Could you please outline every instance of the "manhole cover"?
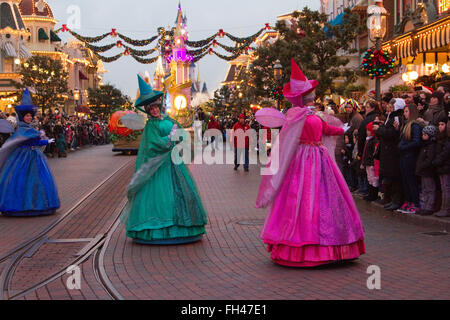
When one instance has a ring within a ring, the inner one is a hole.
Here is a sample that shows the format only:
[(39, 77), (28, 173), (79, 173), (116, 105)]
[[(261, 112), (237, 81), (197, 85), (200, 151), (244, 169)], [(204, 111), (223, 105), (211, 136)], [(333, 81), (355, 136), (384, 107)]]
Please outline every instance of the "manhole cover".
[(255, 219), (251, 220), (245, 220), (239, 221), (236, 223), (240, 225), (253, 226), (257, 226), (264, 225), (265, 220), (261, 219)]
[(449, 234), (446, 232), (425, 232), (421, 234), (432, 236), (445, 236)]

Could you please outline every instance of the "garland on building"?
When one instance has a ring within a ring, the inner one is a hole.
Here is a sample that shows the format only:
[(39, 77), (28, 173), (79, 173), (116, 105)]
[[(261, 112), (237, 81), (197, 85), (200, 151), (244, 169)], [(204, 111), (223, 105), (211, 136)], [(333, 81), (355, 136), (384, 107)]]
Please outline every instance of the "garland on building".
[(142, 58), (138, 56), (131, 54), (132, 57), (138, 62), (144, 64), (151, 64), (157, 61), (159, 57), (160, 56), (153, 57), (148, 59)]
[[(144, 64), (149, 64), (157, 61), (157, 57), (147, 57), (160, 49), (160, 55), (167, 58), (172, 50), (172, 44), (174, 40), (175, 32), (175, 28), (168, 30), (162, 27), (158, 29), (158, 35), (142, 40), (136, 40), (128, 37), (118, 32), (114, 29), (107, 33), (94, 37), (85, 37), (69, 29), (66, 24), (55, 32), (68, 32), (78, 40), (84, 42), (87, 48), (91, 50), (98, 58), (104, 62), (112, 62), (117, 60), (121, 57), (130, 55), (137, 61)], [(220, 29), (219, 32), (203, 40), (197, 41), (190, 41), (186, 39), (185, 43), (188, 48), (187, 52), (192, 58), (195, 63), (208, 54), (213, 54), (222, 59), (228, 61), (234, 60), (247, 50), (247, 52), (252, 48), (248, 47), (262, 34), (262, 32), (270, 27), (266, 23), (266, 27), (260, 30), (255, 34), (251, 36), (242, 38), (236, 37)], [(92, 44), (103, 40), (109, 36), (122, 39), (108, 45), (98, 46)], [(125, 51), (114, 56), (106, 57), (99, 54), (109, 51), (115, 47), (120, 48), (124, 47)], [(235, 42), (235, 46), (227, 46), (216, 41), (216, 37), (222, 38), (226, 36)], [(146, 50), (138, 50), (129, 46), (143, 47), (150, 44), (158, 38), (158, 45), (153, 48)], [(217, 52), (212, 48), (218, 46), (232, 55), (228, 56)]]
[(123, 52), (111, 57), (106, 57), (101, 55), (97, 53), (94, 53), (97, 58), (104, 62), (108, 63), (116, 61), (120, 58), (126, 53)]
[(146, 46), (150, 44), (160, 36), (158, 35), (152, 37), (152, 38), (144, 40), (135, 40), (128, 37), (120, 33), (117, 33), (118, 37), (120, 38), (129, 44), (134, 46), (141, 47)]
[(102, 53), (107, 51), (111, 49), (117, 45), (115, 44), (111, 44), (103, 46), (95, 46), (88, 43), (85, 43), (86, 47), (93, 51), (93, 52), (98, 53)]
[(366, 51), (363, 56), (362, 65), (362, 70), (367, 73), (367, 74), (371, 79), (375, 78), (381, 78), (388, 74), (392, 72), (394, 67), (395, 59), (391, 57), (391, 52), (380, 50), (376, 50), (375, 48), (371, 48)]

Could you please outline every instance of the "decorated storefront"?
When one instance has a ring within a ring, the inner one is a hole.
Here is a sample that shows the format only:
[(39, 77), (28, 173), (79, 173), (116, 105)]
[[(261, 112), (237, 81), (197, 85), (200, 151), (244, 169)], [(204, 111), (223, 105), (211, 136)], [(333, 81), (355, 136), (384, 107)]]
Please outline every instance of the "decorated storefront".
[(435, 85), (445, 80), (448, 75), (450, 78), (450, 57), (449, 53), (450, 39), (450, 14), (449, 16), (450, 1), (437, 1), (436, 4), (430, 2), (424, 3), (419, 3), (417, 7), (414, 11), (409, 10), (404, 14), (403, 18), (396, 27), (394, 38), (383, 44), (383, 49), (392, 51), (398, 65), (398, 70), (401, 77), (400, 83), (413, 84), (424, 79), (427, 85)]

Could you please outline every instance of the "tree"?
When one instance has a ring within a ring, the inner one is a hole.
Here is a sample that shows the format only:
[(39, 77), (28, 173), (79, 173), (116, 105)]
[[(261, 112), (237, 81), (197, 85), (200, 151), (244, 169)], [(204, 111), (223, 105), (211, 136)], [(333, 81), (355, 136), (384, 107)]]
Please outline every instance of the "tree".
[(213, 109), (213, 113), (217, 115), (222, 115), (233, 114), (241, 113), (250, 109), (250, 104), (251, 98), (240, 83), (239, 87), (230, 87), (225, 85), (218, 89), (214, 93), (214, 97), (208, 102), (208, 106)]
[(114, 86), (110, 84), (106, 84), (98, 88), (88, 88), (88, 98), (91, 110), (98, 116), (110, 116), (113, 112), (117, 110), (125, 107), (131, 105), (130, 98), (122, 94), (120, 90)]
[(60, 107), (64, 103), (64, 99), (63, 95), (67, 93), (68, 80), (68, 74), (65, 70), (60, 60), (55, 60), (45, 56), (39, 56), (37, 55), (30, 58), (22, 63), (20, 72), (21, 78), (20, 82), (13, 81), (14, 86), (19, 89), (29, 88), (33, 93), (33, 103), (44, 112), (51, 107)]
[[(316, 91), (318, 97), (322, 97), (329, 88), (333, 93), (332, 80), (343, 75), (349, 60), (338, 54), (345, 52), (350, 54), (358, 51), (351, 46), (362, 28), (358, 22), (358, 16), (352, 13), (347, 8), (344, 14), (342, 24), (335, 26), (330, 25), (327, 20), (327, 15), (305, 8), (301, 12), (295, 11), (290, 27), (285, 21), (278, 22), (276, 28), (279, 34), (278, 40), (272, 45), (259, 47), (254, 54), (258, 57), (253, 63), (250, 69), (250, 78), (243, 82), (246, 92), (259, 98), (269, 98), (271, 90), (276, 86), (289, 82), (291, 65), (290, 61), (293, 57), (308, 78), (319, 80), (319, 85)], [(283, 70), (283, 75), (280, 81), (275, 81), (273, 66), (276, 60), (280, 60)]]

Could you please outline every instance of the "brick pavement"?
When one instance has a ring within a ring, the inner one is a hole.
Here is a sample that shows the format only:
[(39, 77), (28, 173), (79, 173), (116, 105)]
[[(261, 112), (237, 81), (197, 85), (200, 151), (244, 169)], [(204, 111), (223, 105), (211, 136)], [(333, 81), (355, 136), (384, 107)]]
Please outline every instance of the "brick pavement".
[(20, 244), (36, 235), (46, 227), (56, 220), (66, 211), (78, 202), (83, 196), (87, 194), (107, 177), (124, 164), (132, 159), (127, 156), (122, 156), (112, 153), (112, 145), (103, 145), (105, 146), (88, 147), (69, 154), (68, 158), (60, 158), (48, 159), (49, 164), (57, 185), (61, 202), (61, 206), (56, 215), (44, 217), (24, 218), (15, 218), (5, 217), (0, 215), (0, 257)]
[[(427, 231), (439, 231), (433, 228), (411, 225), (387, 215), (381, 216), (378, 208), (357, 200), (365, 224), (367, 253), (358, 260), (314, 269), (294, 269), (281, 267), (272, 263), (259, 236), (266, 211), (253, 209), (260, 177), (253, 165), (248, 175), (242, 171), (234, 172), (231, 165), (207, 166), (198, 165), (190, 167), (198, 185), (209, 216), (206, 236), (202, 242), (179, 246), (145, 246), (136, 244), (126, 238), (123, 226), (117, 229), (106, 252), (105, 267), (111, 281), (125, 299), (325, 299), (448, 299), (450, 280), (448, 273), (449, 258), (448, 251), (450, 237), (446, 236), (434, 237), (420, 234)], [(381, 268), (382, 290), (371, 291), (366, 288), (367, 268), (371, 265), (377, 265)]]
[[(48, 278), (57, 272), (64, 270), (74, 262), (78, 253), (89, 245), (89, 241), (100, 235), (106, 234), (115, 222), (126, 202), (124, 196), (126, 187), (134, 172), (134, 162), (132, 161), (123, 168), (106, 184), (89, 196), (84, 203), (69, 215), (66, 219), (47, 234), (48, 240), (41, 245), (33, 255), (22, 260), (16, 267), (10, 286), (10, 296), (17, 294)], [(94, 297), (104, 299), (108, 297), (95, 278), (93, 267), (92, 255), (83, 266), (83, 279), (84, 285), (82, 291), (68, 290), (65, 285), (68, 275), (63, 277), (27, 295), (25, 299), (90, 299)]]
[[(421, 233), (428, 231), (440, 231), (434, 226), (421, 226), (408, 224), (388, 214), (380, 214), (379, 208), (357, 200), (365, 224), (367, 253), (356, 261), (310, 269), (294, 269), (281, 267), (272, 263), (259, 235), (267, 211), (254, 209), (254, 203), (260, 178), (256, 166), (251, 166), (251, 173), (234, 172), (231, 165), (207, 166), (190, 166), (196, 180), (209, 216), (206, 237), (199, 243), (177, 246), (147, 246), (135, 244), (125, 237), (125, 229), (120, 225), (114, 232), (105, 255), (105, 269), (112, 284), (125, 299), (227, 299), (257, 300), (274, 299), (290, 300), (295, 299), (448, 299), (450, 280), (447, 272), (449, 263), (448, 246), (450, 240), (448, 236), (432, 237)], [(65, 285), (67, 275), (26, 296), (26, 299), (109, 299), (108, 295), (98, 283), (93, 268), (92, 256), (82, 267), (82, 291), (68, 291)], [(382, 290), (372, 292), (366, 288), (367, 268), (371, 265), (378, 265), (381, 269)], [(104, 203), (95, 206), (95, 211), (104, 216), (96, 222), (99, 229), (115, 211)], [(79, 237), (90, 236), (83, 228), (68, 228), (67, 233), (59, 233), (60, 237), (69, 237), (74, 231)], [(115, 203), (122, 203), (124, 195)]]

